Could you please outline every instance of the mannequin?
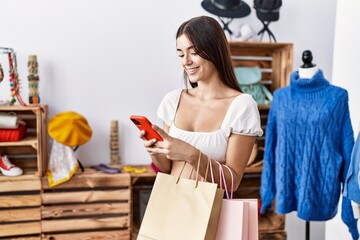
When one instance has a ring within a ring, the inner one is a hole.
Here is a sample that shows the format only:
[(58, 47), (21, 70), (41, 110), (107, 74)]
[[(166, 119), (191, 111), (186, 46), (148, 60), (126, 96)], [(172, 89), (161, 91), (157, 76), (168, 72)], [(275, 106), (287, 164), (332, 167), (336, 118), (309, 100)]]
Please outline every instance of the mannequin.
[(299, 77), (301, 78), (310, 79), (314, 76), (318, 69), (316, 65), (312, 63), (313, 58), (312, 53), (310, 50), (305, 50), (302, 55), (302, 60), (304, 64), (300, 66), (299, 70)]
[[(302, 55), (302, 57), (303, 65), (300, 66), (298, 70), (299, 74), (299, 77), (302, 79), (310, 79), (314, 76), (318, 69), (316, 65), (312, 63), (313, 58), (312, 53), (310, 50), (305, 50)], [(306, 221), (306, 228), (305, 239), (308, 240), (310, 239), (310, 222), (308, 221)]]

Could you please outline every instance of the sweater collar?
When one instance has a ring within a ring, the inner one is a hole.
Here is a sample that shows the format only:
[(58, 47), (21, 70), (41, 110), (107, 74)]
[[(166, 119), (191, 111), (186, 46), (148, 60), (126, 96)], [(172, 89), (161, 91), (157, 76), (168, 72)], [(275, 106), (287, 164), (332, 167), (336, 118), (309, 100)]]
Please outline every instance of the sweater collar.
[(321, 69), (318, 69), (318, 70), (315, 74), (311, 79), (300, 78), (299, 73), (298, 71), (294, 71), (291, 75), (290, 80), (290, 88), (298, 92), (316, 92), (321, 90), (330, 85), (330, 83), (324, 78), (323, 73)]

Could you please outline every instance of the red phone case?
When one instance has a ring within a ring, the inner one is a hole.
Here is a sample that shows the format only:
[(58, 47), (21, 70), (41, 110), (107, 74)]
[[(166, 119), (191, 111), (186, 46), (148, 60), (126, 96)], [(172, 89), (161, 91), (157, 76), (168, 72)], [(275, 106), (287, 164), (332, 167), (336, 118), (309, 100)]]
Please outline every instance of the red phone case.
[(152, 123), (144, 116), (135, 115), (131, 115), (130, 118), (131, 121), (137, 126), (139, 130), (145, 130), (145, 138), (148, 140), (155, 139), (159, 141), (163, 141), (162, 137), (152, 128)]

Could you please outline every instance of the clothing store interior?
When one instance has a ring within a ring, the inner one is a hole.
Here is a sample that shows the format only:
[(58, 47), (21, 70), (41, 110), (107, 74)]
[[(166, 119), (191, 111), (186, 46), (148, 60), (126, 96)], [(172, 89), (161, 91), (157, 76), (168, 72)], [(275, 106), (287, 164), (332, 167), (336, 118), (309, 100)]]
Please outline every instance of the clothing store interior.
[(115, 1), (79, 0), (75, 1), (13, 0), (1, 2), (0, 20), (0, 239), (56, 240), (71, 239), (141, 240), (146, 239), (171, 240), (183, 239), (252, 240), (359, 240), (360, 223), (360, 141), (359, 79), (357, 75), (360, 35), (356, 30), (360, 1), (312, 0), (297, 1), (275, 0), (201, 0)]

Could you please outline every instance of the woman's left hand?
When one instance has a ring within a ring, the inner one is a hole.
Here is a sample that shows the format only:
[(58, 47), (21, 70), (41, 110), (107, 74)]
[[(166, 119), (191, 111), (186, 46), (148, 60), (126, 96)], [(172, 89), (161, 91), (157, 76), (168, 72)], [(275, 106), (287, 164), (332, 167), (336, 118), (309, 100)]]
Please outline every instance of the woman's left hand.
[(172, 137), (165, 132), (164, 130), (159, 127), (155, 125), (152, 125), (153, 129), (159, 133), (159, 134), (163, 139), (163, 141), (159, 141), (150, 147), (146, 148), (146, 150), (150, 153), (155, 154), (160, 153), (166, 155), (166, 156), (169, 160), (176, 161), (185, 161), (189, 162), (191, 158), (192, 159), (197, 159), (199, 152), (199, 150), (194, 147), (186, 142), (176, 138)]

